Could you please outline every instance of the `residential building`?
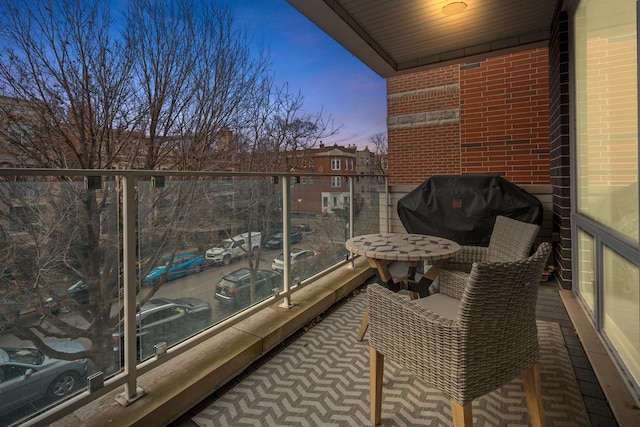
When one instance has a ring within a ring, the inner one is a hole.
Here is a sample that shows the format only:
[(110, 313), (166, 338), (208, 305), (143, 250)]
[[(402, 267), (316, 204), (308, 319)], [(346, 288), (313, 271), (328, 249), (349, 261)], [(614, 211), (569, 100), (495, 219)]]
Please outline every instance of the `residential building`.
[[(302, 214), (311, 214), (330, 213), (337, 209), (344, 210), (349, 206), (349, 176), (356, 176), (356, 159), (357, 147), (343, 147), (336, 144), (330, 147), (320, 143), (319, 147), (305, 150), (296, 155), (296, 164), (295, 171), (300, 171), (299, 183), (293, 186), (291, 196), (293, 213)], [(326, 174), (328, 179), (315, 176), (305, 176), (304, 172), (312, 174)]]

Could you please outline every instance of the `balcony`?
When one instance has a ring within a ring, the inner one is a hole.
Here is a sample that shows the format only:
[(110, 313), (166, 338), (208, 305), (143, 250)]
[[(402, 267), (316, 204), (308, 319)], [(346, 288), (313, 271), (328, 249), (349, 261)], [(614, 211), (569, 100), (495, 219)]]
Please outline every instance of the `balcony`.
[[(326, 311), (357, 291), (374, 273), (363, 259), (349, 258), (343, 247), (346, 239), (354, 235), (393, 230), (392, 198), (383, 176), (344, 176), (341, 188), (327, 175), (308, 175), (304, 180), (294, 175), (120, 171), (88, 171), (0, 170), (6, 182), (1, 183), (3, 246), (3, 297), (11, 297), (12, 305), (5, 302), (0, 347), (29, 347), (38, 342), (79, 342), (86, 350), (80, 354), (50, 353), (58, 359), (87, 359), (87, 380), (77, 375), (78, 386), (70, 387), (68, 396), (38, 398), (10, 413), (8, 424), (42, 425), (101, 424), (114, 421), (122, 425), (161, 425), (175, 419), (227, 384), (290, 337), (314, 325)], [(572, 318), (564, 317), (556, 286), (548, 285), (540, 296), (543, 315), (561, 322), (568, 342), (578, 353), (582, 346), (570, 337), (579, 312), (572, 304), (571, 294), (564, 294)], [(303, 239), (294, 245), (312, 253), (311, 260), (298, 264), (282, 256), (283, 273), (271, 274), (273, 258), (293, 251), (289, 238), (295, 229)], [(615, 420), (602, 395), (583, 390), (584, 403), (597, 401), (592, 420)], [(272, 234), (283, 233), (282, 246), (267, 250), (266, 241)], [(591, 372), (589, 364), (579, 355), (573, 360), (575, 372)], [(150, 311), (148, 317), (136, 313), (139, 306)], [(597, 381), (586, 381), (585, 389), (599, 386)], [(158, 314), (157, 306), (171, 310), (170, 314)], [(17, 303), (19, 312), (5, 310)], [(249, 276), (236, 272), (245, 268)]]

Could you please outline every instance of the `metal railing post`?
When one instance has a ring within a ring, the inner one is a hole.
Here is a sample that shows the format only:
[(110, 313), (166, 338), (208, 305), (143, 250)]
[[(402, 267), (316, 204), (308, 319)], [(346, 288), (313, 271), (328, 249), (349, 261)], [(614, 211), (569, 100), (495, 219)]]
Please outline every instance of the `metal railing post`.
[[(355, 204), (355, 180), (352, 176), (348, 178), (349, 180), (349, 190), (350, 194), (349, 199), (350, 199), (349, 212), (349, 231), (348, 238), (354, 237), (355, 231), (354, 232), (355, 226), (354, 227), (355, 221), (355, 208), (354, 210)], [(351, 268), (355, 269), (355, 259), (353, 253), (350, 253), (349, 256), (351, 263)]]
[(349, 208), (349, 221), (348, 225), (349, 229), (348, 237), (353, 239), (354, 235), (355, 207), (355, 180), (358, 179), (351, 176), (349, 178), (350, 205)]
[(391, 224), (390, 226), (391, 218), (391, 212), (392, 204), (391, 204), (389, 188), (387, 176), (384, 177), (385, 187), (385, 192), (386, 214), (387, 215), (386, 222), (386, 231), (387, 233), (391, 232)]
[(137, 285), (136, 258), (136, 189), (137, 177), (123, 176), (122, 184), (123, 188), (123, 258), (124, 304), (124, 342), (123, 346), (124, 354), (124, 368), (127, 375), (127, 381), (124, 387), (124, 392), (116, 397), (117, 401), (125, 407), (145, 395), (144, 389), (137, 387), (137, 371), (136, 366), (137, 362), (136, 311), (136, 289)]
[(281, 180), (282, 182), (282, 225), (283, 238), (282, 242), (283, 258), (283, 273), (284, 291), (286, 295), (282, 302), (281, 306), (287, 308), (291, 307), (290, 297), (288, 293), (290, 289), (291, 277), (291, 256), (290, 233), (290, 213), (291, 209), (290, 192), (290, 179), (284, 175)]

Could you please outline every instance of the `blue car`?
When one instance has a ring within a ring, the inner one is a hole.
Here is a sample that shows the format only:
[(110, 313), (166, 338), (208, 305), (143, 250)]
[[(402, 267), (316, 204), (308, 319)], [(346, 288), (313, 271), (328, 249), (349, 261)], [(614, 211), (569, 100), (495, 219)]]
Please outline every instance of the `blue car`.
[(168, 256), (164, 257), (162, 265), (154, 267), (145, 277), (145, 284), (149, 286), (154, 286), (186, 275), (192, 273), (198, 273), (205, 268), (205, 258), (200, 255), (187, 253), (185, 254), (178, 254), (172, 257)]

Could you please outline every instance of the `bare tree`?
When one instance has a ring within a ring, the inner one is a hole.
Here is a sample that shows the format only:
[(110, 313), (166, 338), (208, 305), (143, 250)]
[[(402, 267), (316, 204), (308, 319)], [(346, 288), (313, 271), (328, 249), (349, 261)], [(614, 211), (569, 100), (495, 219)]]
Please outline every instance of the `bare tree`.
[[(113, 20), (107, 0), (2, 0), (0, 67), (0, 152), (13, 166), (82, 169), (144, 169), (281, 171), (291, 151), (312, 146), (318, 139), (334, 132), (321, 118), (302, 115), (302, 96), (289, 94), (287, 87), (276, 88), (269, 74), (268, 52), (251, 53), (246, 32), (236, 29), (229, 8), (207, 0), (164, 1), (142, 0), (130, 2), (123, 12), (121, 33)], [(15, 191), (0, 192), (0, 259), (3, 269), (0, 292), (27, 295), (38, 316), (34, 325), (7, 318), (16, 336), (29, 341), (55, 358), (89, 357), (98, 370), (107, 371), (113, 362), (111, 333), (119, 330), (119, 316), (114, 311), (120, 290), (120, 235), (117, 209), (120, 199), (117, 181), (89, 180), (85, 182), (64, 176), (57, 182), (12, 182)], [(221, 205), (216, 184), (185, 180), (138, 196), (138, 204), (150, 222), (139, 225), (153, 231), (153, 246), (142, 249), (139, 276), (143, 277), (161, 256), (175, 254), (194, 231), (218, 228), (225, 218), (206, 219), (201, 201)], [(248, 226), (266, 227), (279, 198), (272, 184), (247, 180), (246, 200), (221, 211), (243, 219)], [(68, 322), (54, 315), (45, 302), (62, 283), (65, 292), (69, 278), (84, 284), (89, 296), (87, 304), (77, 304), (67, 296), (59, 298), (80, 316), (83, 322)], [(52, 352), (44, 343), (47, 337), (85, 339), (88, 344), (84, 354), (66, 355)]]
[(144, 114), (141, 129), (147, 137), (136, 150), (144, 161), (143, 168), (154, 169), (160, 161), (164, 167), (172, 169), (206, 170), (217, 167), (229, 160), (226, 144), (218, 144), (219, 138), (242, 122), (244, 111), (252, 101), (251, 96), (268, 69), (268, 54), (263, 51), (252, 54), (249, 48), (250, 39), (244, 30), (236, 28), (229, 8), (219, 3), (202, 0), (189, 0), (177, 2), (165, 1), (142, 0), (130, 3), (126, 11), (125, 39), (134, 59), (134, 81), (139, 89), (136, 94), (140, 109)]
[[(106, 3), (96, 2), (50, 0), (41, 2), (4, 2), (2, 18), (2, 58), (0, 62), (0, 84), (6, 95), (20, 99), (20, 108), (15, 108), (15, 103), (3, 103), (3, 149), (14, 165), (56, 168), (107, 169), (116, 166), (129, 141), (130, 131), (139, 119), (139, 113), (132, 108), (129, 88), (132, 63), (130, 53), (111, 34), (112, 23)], [(33, 303), (40, 320), (34, 325), (14, 324), (15, 336), (32, 341), (37, 347), (55, 357), (65, 358), (82, 356), (92, 358), (100, 370), (112, 365), (110, 337), (106, 332), (115, 329), (116, 321), (110, 313), (113, 284), (111, 274), (100, 274), (105, 265), (118, 274), (117, 233), (115, 242), (102, 232), (101, 219), (108, 208), (117, 206), (117, 194), (112, 186), (89, 185), (66, 178), (67, 183), (46, 183), (46, 190), (37, 190), (34, 197), (13, 196), (6, 210), (15, 223), (15, 206), (21, 208), (24, 232), (28, 240), (5, 234), (4, 256), (14, 272), (14, 281), (24, 297), (35, 296)], [(44, 308), (43, 297), (53, 290), (53, 284), (63, 282), (69, 271), (92, 288), (92, 304), (83, 312), (88, 325), (75, 325), (61, 321)], [(90, 339), (90, 345), (83, 355), (51, 354), (52, 350), (43, 343), (45, 338), (62, 336), (76, 339), (82, 337)], [(24, 253), (32, 255), (9, 257), (10, 253)]]
[(8, 1), (4, 4), (2, 41), (4, 45), (0, 67), (0, 82), (5, 94), (28, 102), (29, 120), (21, 116), (13, 117), (16, 111), (4, 110), (8, 121), (22, 125), (26, 131), (19, 134), (4, 134), (9, 143), (5, 147), (17, 162), (28, 166), (93, 169), (98, 168), (108, 169), (115, 165), (116, 159), (128, 142), (126, 137), (115, 137), (119, 130), (130, 128), (138, 119), (137, 112), (130, 110), (129, 76), (132, 64), (130, 56), (120, 43), (110, 36), (111, 21), (108, 8), (95, 2), (47, 0), (42, 2)]
[(369, 141), (373, 143), (376, 166), (377, 170), (374, 173), (385, 173), (386, 169), (387, 162), (388, 146), (387, 135), (384, 133), (378, 133), (371, 136), (370, 137)]
[[(265, 75), (258, 85), (252, 86), (251, 101), (243, 110), (244, 115), (237, 132), (238, 134), (232, 151), (239, 171), (250, 172), (272, 172), (291, 171), (297, 153), (314, 147), (320, 139), (328, 137), (337, 132), (330, 118), (325, 121), (320, 113), (315, 116), (302, 114), (302, 94), (290, 94), (288, 85), (277, 86), (274, 82), (273, 76)], [(273, 183), (268, 179), (246, 179), (238, 182), (243, 187), (238, 193), (245, 196), (237, 205), (232, 215), (243, 220), (250, 230), (260, 229), (266, 238), (280, 226), (282, 218), (282, 201), (281, 186)], [(260, 256), (248, 258), (248, 266), (252, 274), (251, 287), (251, 302), (254, 301), (255, 272), (259, 269)]]

